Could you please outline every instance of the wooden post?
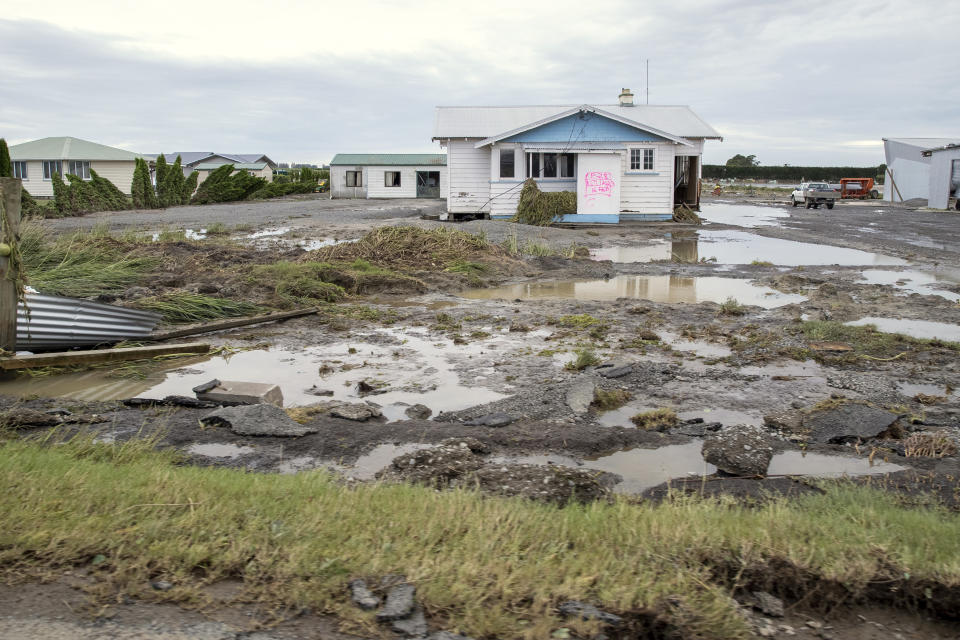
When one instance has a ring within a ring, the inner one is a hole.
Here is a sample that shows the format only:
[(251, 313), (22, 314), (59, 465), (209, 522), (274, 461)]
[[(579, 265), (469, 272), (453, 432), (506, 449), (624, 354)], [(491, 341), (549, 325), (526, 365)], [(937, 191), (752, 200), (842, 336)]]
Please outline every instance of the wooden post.
[(19, 241), (19, 230), (22, 181), (15, 178), (2, 177), (0, 183), (0, 245), (6, 245), (0, 253), (0, 350), (14, 351), (16, 343), (18, 294), (17, 283), (20, 274), (13, 271), (20, 265), (13, 264), (12, 259)]

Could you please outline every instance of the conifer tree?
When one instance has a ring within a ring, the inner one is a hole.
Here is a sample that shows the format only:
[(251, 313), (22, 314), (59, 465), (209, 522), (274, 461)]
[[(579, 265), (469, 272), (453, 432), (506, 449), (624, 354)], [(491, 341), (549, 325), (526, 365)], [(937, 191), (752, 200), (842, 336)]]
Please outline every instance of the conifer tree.
[(156, 160), (155, 166), (156, 192), (159, 207), (166, 207), (167, 199), (166, 189), (169, 170), (164, 154), (161, 153)]
[(7, 144), (4, 138), (0, 138), (0, 177), (13, 177), (12, 164)]
[(185, 180), (183, 186), (181, 204), (189, 204), (194, 193), (197, 189), (199, 174), (195, 169)]
[[(143, 209), (148, 208), (148, 202), (144, 188), (143, 172), (148, 172), (144, 161), (140, 158), (135, 159), (135, 167), (131, 187), (131, 193), (134, 209)], [(149, 176), (147, 176), (146, 184), (149, 184)]]
[[(181, 166), (181, 157), (178, 155), (175, 161), (166, 171), (166, 178), (163, 184), (160, 200), (160, 205), (163, 207), (175, 206), (181, 204), (185, 178)], [(160, 191), (160, 186), (158, 183), (158, 194)]]
[(59, 215), (66, 215), (70, 210), (70, 194), (67, 186), (57, 172), (52, 172), (51, 179), (54, 196), (54, 208)]

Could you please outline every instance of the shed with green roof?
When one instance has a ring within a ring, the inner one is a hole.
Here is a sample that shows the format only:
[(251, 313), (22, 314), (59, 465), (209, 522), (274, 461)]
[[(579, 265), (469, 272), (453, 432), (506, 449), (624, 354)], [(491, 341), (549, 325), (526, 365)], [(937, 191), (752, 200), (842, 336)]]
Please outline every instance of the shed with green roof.
[(360, 154), (337, 154), (330, 163), (331, 198), (447, 198), (447, 154), (418, 153), (386, 154), (382, 153), (364, 153)]

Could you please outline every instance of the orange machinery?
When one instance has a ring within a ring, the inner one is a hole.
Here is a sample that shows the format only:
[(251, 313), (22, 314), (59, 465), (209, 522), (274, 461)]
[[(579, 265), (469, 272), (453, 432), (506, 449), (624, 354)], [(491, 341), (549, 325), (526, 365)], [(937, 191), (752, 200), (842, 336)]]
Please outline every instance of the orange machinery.
[(874, 185), (874, 178), (845, 178), (840, 180), (841, 188), (841, 199), (857, 199), (876, 198), (880, 196), (877, 191), (873, 189)]

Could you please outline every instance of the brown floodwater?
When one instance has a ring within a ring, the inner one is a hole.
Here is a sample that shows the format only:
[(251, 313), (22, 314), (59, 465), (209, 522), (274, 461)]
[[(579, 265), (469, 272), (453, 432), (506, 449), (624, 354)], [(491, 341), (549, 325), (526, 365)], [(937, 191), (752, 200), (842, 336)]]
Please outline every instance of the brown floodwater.
[(803, 295), (781, 293), (771, 288), (755, 284), (749, 279), (714, 277), (686, 277), (670, 275), (655, 276), (621, 275), (609, 279), (585, 281), (556, 281), (525, 283), (491, 288), (466, 290), (460, 293), (462, 297), (470, 299), (500, 300), (569, 299), (596, 301), (610, 301), (620, 298), (641, 299), (665, 303), (696, 303), (707, 302), (722, 303), (731, 298), (744, 305), (754, 305), (769, 309), (807, 300)]

